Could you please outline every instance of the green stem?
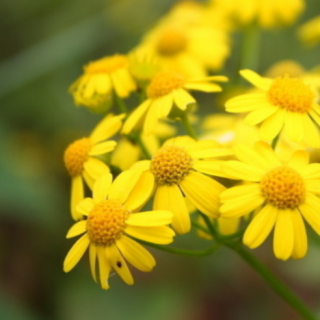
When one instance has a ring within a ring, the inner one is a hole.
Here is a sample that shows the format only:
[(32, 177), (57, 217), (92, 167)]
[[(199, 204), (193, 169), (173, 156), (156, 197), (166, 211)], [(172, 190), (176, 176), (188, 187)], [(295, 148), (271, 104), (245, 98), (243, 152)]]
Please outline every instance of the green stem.
[(219, 240), (219, 238), (220, 238), (218, 233), (214, 227), (212, 223), (212, 222), (209, 217), (201, 213), (200, 212), (201, 216), (206, 224), (210, 233), (213, 237), (214, 239)]
[(196, 140), (197, 140), (197, 136), (194, 130), (189, 121), (189, 120), (187, 112), (182, 112), (181, 119), (184, 126), (188, 135)]
[(280, 133), (273, 139), (273, 140), (271, 144), (272, 149), (275, 150), (278, 142), (279, 141)]
[(124, 101), (114, 92), (114, 96), (115, 102), (117, 106), (118, 107), (120, 112), (123, 113), (127, 114), (128, 113), (128, 109)]
[(188, 250), (170, 247), (155, 244), (147, 242), (140, 240), (136, 240), (139, 242), (150, 247), (156, 248), (156, 249), (170, 253), (186, 256), (196, 257), (209, 255), (216, 251), (220, 246), (220, 244), (216, 243), (213, 245), (205, 249), (201, 250)]
[(316, 318), (311, 312), (305, 304), (281, 281), (273, 274), (268, 270), (266, 266), (262, 263), (246, 249), (242, 245), (238, 243), (224, 243), (227, 247), (235, 252), (255, 270), (267, 283), (272, 290), (276, 293), (295, 310), (306, 320), (316, 320)]

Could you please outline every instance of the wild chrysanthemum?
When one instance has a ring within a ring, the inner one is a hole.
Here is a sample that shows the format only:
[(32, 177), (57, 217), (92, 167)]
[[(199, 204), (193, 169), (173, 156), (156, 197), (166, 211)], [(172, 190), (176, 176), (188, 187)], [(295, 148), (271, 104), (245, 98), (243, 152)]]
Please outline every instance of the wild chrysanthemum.
[(203, 141), (196, 141), (187, 136), (180, 136), (166, 141), (164, 145), (153, 155), (152, 160), (139, 161), (123, 175), (123, 179), (122, 184), (128, 188), (132, 188), (137, 200), (144, 199), (146, 202), (155, 192), (155, 197), (153, 203), (153, 210), (170, 210), (173, 214), (172, 226), (180, 234), (187, 233), (190, 229), (190, 221), (189, 212), (186, 203), (185, 198), (189, 199), (194, 206), (203, 213), (211, 217), (218, 217), (218, 212), (219, 202), (218, 197), (221, 191), (225, 189), (222, 185), (203, 173), (220, 176), (220, 170), (221, 160), (211, 159), (231, 154), (230, 150), (223, 148), (217, 143), (211, 140)]
[(89, 137), (85, 137), (77, 140), (68, 146), (64, 153), (64, 163), (67, 170), (72, 179), (71, 192), (71, 212), (74, 220), (78, 220), (82, 218), (82, 215), (76, 212), (75, 207), (84, 197), (84, 191), (83, 178), (91, 188), (96, 179), (103, 174), (109, 172), (108, 166), (103, 162), (95, 157), (111, 151), (116, 147), (116, 141), (105, 141), (116, 133), (121, 128), (123, 115), (115, 116), (111, 114), (103, 119), (95, 128), (92, 132)]
[(147, 88), (147, 99), (134, 110), (129, 116), (123, 126), (122, 133), (127, 134), (143, 122), (143, 130), (145, 134), (150, 134), (154, 132), (156, 128), (159, 119), (167, 117), (174, 106), (177, 106), (180, 110), (185, 111), (188, 105), (197, 102), (189, 93), (188, 90), (197, 90), (207, 92), (218, 92), (223, 90), (219, 85), (209, 82), (212, 81), (227, 81), (228, 79), (223, 76), (216, 76), (188, 79), (178, 72), (172, 71), (164, 71), (157, 74), (153, 79)]
[(174, 231), (166, 225), (171, 223), (172, 217), (172, 213), (167, 211), (151, 211), (139, 213), (133, 213), (143, 204), (134, 199), (133, 195), (118, 187), (116, 179), (112, 185), (112, 174), (105, 174), (98, 179), (94, 185), (93, 190), (93, 198), (85, 198), (77, 207), (78, 214), (87, 218), (74, 224), (67, 234), (67, 238), (75, 237), (81, 234), (85, 233), (73, 246), (67, 255), (64, 262), (64, 271), (68, 272), (76, 265), (83, 255), (85, 251), (89, 248), (89, 254), (91, 271), (93, 279), (97, 282), (96, 261), (98, 259), (98, 264), (100, 283), (103, 289), (109, 289), (108, 279), (111, 271), (115, 270), (125, 283), (129, 285), (133, 284), (133, 278), (125, 260), (138, 269), (145, 272), (151, 271), (156, 263), (152, 255), (142, 246), (133, 239), (135, 238), (158, 244), (168, 244), (173, 241)]
[(259, 25), (265, 28), (275, 27), (281, 25), (294, 23), (297, 18), (302, 12), (304, 9), (305, 5), (303, 0), (270, 0), (266, 1), (262, 0), (244, 0), (240, 1), (236, 0), (212, 0), (212, 2), (218, 9), (226, 12), (239, 23), (244, 24), (253, 23), (251, 22), (257, 21)]
[(311, 147), (319, 147), (320, 143), (319, 132), (313, 121), (320, 126), (320, 106), (315, 102), (317, 93), (307, 84), (297, 78), (293, 78), (287, 75), (274, 79), (264, 78), (250, 70), (243, 70), (239, 73), (246, 79), (262, 91), (260, 92), (241, 95), (226, 102), (226, 111), (233, 113), (237, 113), (250, 112), (245, 118), (243, 123), (253, 126), (261, 123), (259, 132), (261, 140), (273, 140), (280, 132), (283, 128), (285, 133), (289, 139), (298, 142), (305, 140)]
[(128, 64), (129, 66), (127, 56), (117, 54), (112, 56), (108, 56), (90, 63), (84, 67), (84, 74), (75, 81), (70, 87), (70, 91), (74, 98), (75, 104), (85, 106), (94, 111), (99, 108), (103, 107), (104, 103), (112, 97), (111, 95), (114, 90), (119, 97), (127, 97), (130, 93), (136, 89), (136, 85), (128, 70)]
[(261, 141), (256, 143), (253, 149), (243, 145), (235, 146), (234, 151), (239, 161), (227, 161), (222, 166), (222, 171), (231, 178), (246, 181), (245, 185), (233, 187), (221, 193), (220, 199), (222, 203), (220, 210), (222, 218), (234, 218), (244, 216), (255, 210), (255, 215), (245, 232), (243, 241), (249, 248), (256, 248), (262, 244), (274, 228), (273, 248), (276, 257), (283, 260), (287, 260), (291, 257), (296, 259), (304, 257), (307, 251), (307, 237), (304, 222), (304, 218), (316, 232), (320, 235), (320, 199), (316, 196), (320, 191), (320, 164), (309, 164), (309, 156), (307, 152), (301, 150), (294, 152), (288, 164), (281, 163), (269, 145)]

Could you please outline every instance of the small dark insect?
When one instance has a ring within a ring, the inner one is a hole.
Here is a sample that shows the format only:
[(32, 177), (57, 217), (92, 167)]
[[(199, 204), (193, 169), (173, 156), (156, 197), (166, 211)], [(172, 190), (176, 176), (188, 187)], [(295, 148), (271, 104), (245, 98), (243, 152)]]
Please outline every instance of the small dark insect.
[(119, 268), (123, 267), (122, 266), (122, 263), (120, 261), (116, 261), (118, 262), (116, 263)]

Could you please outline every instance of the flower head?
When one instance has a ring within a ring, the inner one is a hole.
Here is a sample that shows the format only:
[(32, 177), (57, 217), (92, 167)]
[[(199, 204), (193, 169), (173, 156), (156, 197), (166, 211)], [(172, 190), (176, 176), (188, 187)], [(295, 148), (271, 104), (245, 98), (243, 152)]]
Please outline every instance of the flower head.
[(298, 142), (305, 140), (311, 147), (320, 147), (320, 142), (319, 133), (314, 123), (320, 124), (320, 106), (315, 102), (316, 98), (316, 93), (309, 85), (300, 79), (291, 77), (287, 75), (273, 79), (265, 78), (261, 77), (253, 71), (247, 70), (242, 70), (240, 74), (263, 92), (242, 95), (231, 99), (226, 104), (226, 111), (234, 113), (250, 112), (244, 120), (245, 124), (254, 126), (261, 123), (260, 130), (260, 138), (263, 140), (272, 140), (281, 132), (282, 128), (289, 139)]
[(269, 145), (263, 142), (257, 142), (253, 149), (243, 145), (234, 148), (235, 154), (239, 161), (229, 161), (224, 163), (221, 168), (223, 172), (231, 178), (246, 181), (244, 185), (233, 187), (221, 193), (221, 216), (225, 218), (235, 218), (243, 216), (255, 210), (255, 215), (245, 232), (243, 242), (251, 248), (256, 248), (262, 244), (274, 228), (273, 248), (276, 257), (283, 260), (304, 257), (307, 251), (307, 238), (304, 221), (305, 219), (315, 231), (320, 235), (320, 200), (315, 194), (320, 193), (320, 164), (309, 164), (309, 157), (307, 152), (301, 150), (294, 152), (289, 162), (285, 164), (280, 162)]
[[(127, 264), (126, 260), (132, 265), (138, 269), (145, 272), (151, 271), (156, 263), (153, 257), (146, 249), (133, 239), (134, 238), (158, 244), (170, 244), (173, 240), (174, 232), (167, 225), (171, 223), (172, 217), (172, 212), (162, 210), (139, 213), (135, 213), (142, 204), (134, 199), (135, 195), (120, 189), (116, 179), (112, 184), (112, 174), (104, 174), (95, 183), (93, 189), (93, 198), (86, 198), (79, 203), (77, 207), (77, 212), (87, 218), (78, 222), (72, 226), (67, 235), (67, 239), (73, 237), (83, 234), (81, 238), (76, 242), (67, 255), (64, 262), (64, 271), (68, 272), (76, 265), (83, 255), (85, 251), (89, 248), (89, 252), (91, 272), (94, 280), (97, 282), (96, 261), (98, 261), (99, 276), (102, 289), (109, 289), (108, 279), (111, 271), (115, 270), (125, 283), (129, 285), (133, 284), (133, 278)], [(122, 179), (120, 174), (119, 179)]]
[(83, 177), (91, 188), (96, 179), (103, 174), (109, 172), (108, 166), (103, 162), (95, 157), (111, 151), (116, 147), (116, 141), (105, 141), (115, 134), (120, 129), (124, 115), (116, 116), (110, 114), (101, 121), (92, 132), (89, 137), (82, 138), (75, 141), (67, 147), (64, 153), (64, 164), (72, 180), (71, 195), (71, 210), (72, 216), (76, 221), (83, 217), (77, 213), (75, 209), (76, 205), (84, 198), (84, 194)]
[(143, 123), (143, 130), (145, 134), (152, 134), (156, 129), (157, 123), (159, 119), (167, 117), (175, 105), (181, 110), (185, 111), (188, 105), (193, 104), (197, 101), (189, 94), (188, 90), (197, 90), (207, 92), (218, 92), (222, 90), (220, 86), (209, 81), (227, 81), (227, 78), (223, 76), (215, 76), (200, 78), (188, 79), (178, 72), (174, 71), (164, 71), (157, 74), (152, 80), (147, 88), (147, 99), (141, 104), (131, 113), (126, 121), (122, 130), (123, 134), (128, 134), (136, 127), (137, 127)]
[(93, 111), (102, 109), (103, 105), (109, 100), (111, 99), (111, 95), (114, 90), (119, 97), (126, 97), (137, 88), (128, 70), (128, 60), (126, 56), (116, 54), (116, 55), (105, 57), (90, 63), (84, 67), (84, 74), (80, 77), (71, 85), (69, 89), (73, 96), (76, 105), (82, 105), (87, 107)]
[(122, 182), (127, 188), (131, 187), (136, 195), (137, 199), (142, 198), (145, 202), (154, 194), (153, 208), (156, 210), (170, 210), (173, 214), (172, 226), (177, 232), (182, 234), (190, 231), (190, 222), (189, 211), (185, 199), (189, 199), (192, 204), (199, 210), (205, 214), (212, 217), (218, 217), (218, 211), (219, 203), (218, 196), (224, 188), (220, 183), (204, 174), (221, 176), (220, 168), (222, 160), (214, 159), (226, 155), (230, 155), (230, 150), (222, 147), (216, 142), (212, 140), (202, 141), (196, 141), (186, 136), (180, 136), (166, 141), (164, 145), (153, 155), (152, 160), (139, 161), (128, 170)]
[(300, 27), (298, 31), (298, 35), (301, 40), (307, 44), (312, 46), (317, 44), (320, 40), (320, 16), (318, 15), (305, 23)]

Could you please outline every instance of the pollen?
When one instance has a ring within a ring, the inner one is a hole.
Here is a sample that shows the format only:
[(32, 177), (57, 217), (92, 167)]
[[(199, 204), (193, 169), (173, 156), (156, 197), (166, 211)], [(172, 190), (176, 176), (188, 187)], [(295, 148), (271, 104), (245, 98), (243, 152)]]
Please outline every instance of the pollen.
[(166, 95), (170, 93), (174, 90), (180, 88), (182, 88), (185, 82), (185, 81), (184, 77), (180, 74), (176, 72), (172, 71), (165, 71), (158, 73), (153, 79), (147, 89), (147, 94), (148, 98), (155, 99)]
[(268, 98), (272, 104), (277, 106), (288, 111), (300, 113), (307, 113), (311, 108), (313, 102), (315, 98), (314, 92), (305, 84), (301, 80), (297, 78), (292, 78), (286, 75), (285, 76), (276, 78), (273, 82), (270, 88), (267, 93)]
[(154, 174), (156, 181), (159, 185), (172, 185), (177, 184), (183, 180), (186, 175), (191, 171), (193, 162), (190, 156), (182, 147), (174, 146), (167, 146), (162, 148), (156, 153), (151, 162), (150, 170)]
[(167, 56), (172, 56), (184, 51), (187, 46), (188, 40), (185, 34), (185, 33), (182, 32), (178, 30), (165, 30), (161, 35), (158, 41), (157, 46), (157, 50), (160, 55)]
[(126, 67), (128, 63), (127, 58), (123, 55), (112, 55), (114, 56), (105, 57), (101, 59), (91, 62), (87, 65), (84, 68), (84, 72), (87, 74), (108, 73), (112, 73), (118, 69)]
[(70, 176), (74, 177), (82, 174), (84, 168), (84, 164), (87, 159), (88, 159), (89, 155), (89, 151), (90, 151), (92, 146), (89, 138), (84, 138), (77, 140), (68, 146), (64, 154), (64, 160), (65, 166)]
[(304, 202), (305, 196), (305, 185), (303, 180), (301, 176), (298, 172), (291, 168), (286, 166), (281, 166), (272, 170), (265, 175), (262, 179), (260, 185), (262, 195), (263, 195), (268, 203), (275, 207), (279, 209), (294, 209)]
[(126, 226), (126, 221), (130, 215), (130, 211), (129, 211), (121, 204), (119, 200), (113, 199), (108, 199), (100, 202), (95, 205), (89, 214), (86, 225), (88, 237), (92, 243), (98, 246), (109, 246), (115, 243), (116, 240), (120, 238), (123, 233)]

